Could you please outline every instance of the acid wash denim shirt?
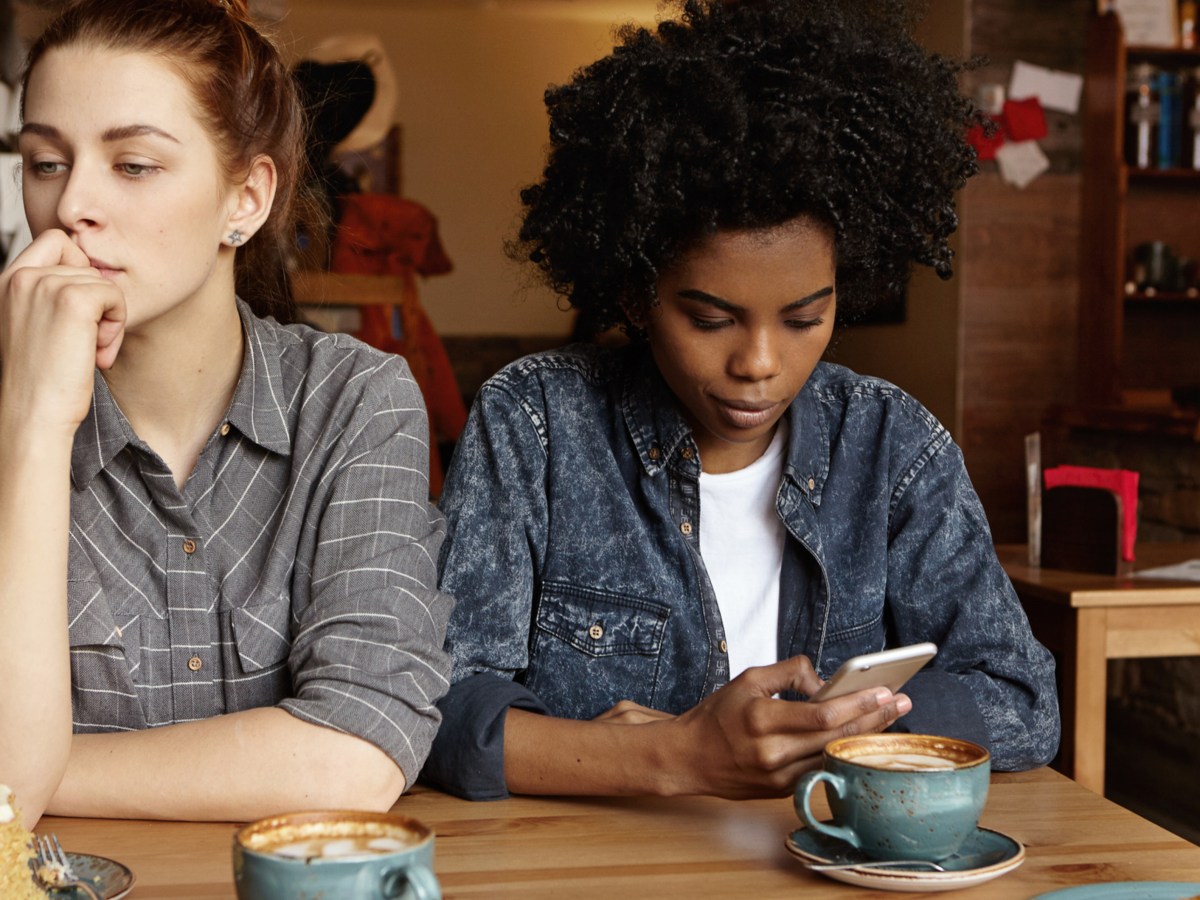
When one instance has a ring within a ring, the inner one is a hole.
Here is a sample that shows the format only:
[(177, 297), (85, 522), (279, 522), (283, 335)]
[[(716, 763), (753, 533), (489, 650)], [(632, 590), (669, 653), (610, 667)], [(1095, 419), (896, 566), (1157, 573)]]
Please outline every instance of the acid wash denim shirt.
[[(615, 350), (579, 345), (524, 358), (508, 366), (481, 387), (441, 496), (449, 531), (440, 556), (441, 589), (456, 597), (445, 645), (453, 658), (452, 689), (438, 704), (444, 717), (423, 777), (447, 791), (473, 799), (504, 798), (503, 723), (509, 706), (578, 719), (591, 719), (625, 699), (676, 715), (730, 681), (724, 628), (700, 552), (699, 452), (675, 399), (645, 350), (635, 346)], [(1056, 754), (1060, 729), (1052, 655), (1033, 638), (1025, 615), (994, 552), (990, 531), (959, 450), (941, 424), (913, 398), (889, 383), (821, 362), (782, 420), (790, 438), (776, 506), (787, 533), (780, 587), (778, 658), (806, 654), (823, 679), (854, 655), (928, 640), (939, 645), (937, 657), (904, 687), (914, 706), (895, 729), (962, 737), (988, 746), (996, 770), (1018, 770), (1045, 764)]]

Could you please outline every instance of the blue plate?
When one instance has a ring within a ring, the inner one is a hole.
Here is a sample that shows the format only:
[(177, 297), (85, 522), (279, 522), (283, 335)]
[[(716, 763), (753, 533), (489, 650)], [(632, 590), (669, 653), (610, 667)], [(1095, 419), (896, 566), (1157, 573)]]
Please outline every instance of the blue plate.
[(1085, 885), (1063, 889), (1037, 895), (1033, 900), (1187, 900), (1200, 895), (1200, 882), (1138, 882), (1130, 881)]
[[(937, 863), (950, 872), (970, 872), (1010, 861), (1023, 851), (1022, 845), (1017, 841), (997, 831), (978, 827), (956, 854)], [(808, 829), (801, 829), (792, 833), (791, 840), (798, 849), (823, 858), (827, 862), (840, 864), (871, 861), (871, 857), (842, 840)], [(931, 869), (923, 866), (895, 866), (888, 869), (892, 872), (907, 872), (931, 874)]]
[[(118, 862), (104, 857), (67, 851), (65, 855), (73, 871), (80, 880), (88, 883), (102, 900), (119, 900), (127, 895), (132, 887), (135, 877), (129, 868)], [(86, 900), (86, 893), (76, 888), (55, 890), (49, 895), (58, 900)]]
[[(839, 881), (875, 889), (912, 892), (931, 892), (969, 887), (1000, 876), (1018, 867), (1024, 860), (1025, 850), (1020, 842), (1000, 832), (978, 827), (956, 854), (938, 863), (945, 871), (933, 871), (925, 866), (893, 866), (885, 868), (856, 868), (833, 870), (817, 870), (823, 875)], [(787, 850), (807, 864), (849, 864), (870, 862), (871, 858), (842, 840), (808, 829), (800, 829), (791, 833), (785, 843)]]

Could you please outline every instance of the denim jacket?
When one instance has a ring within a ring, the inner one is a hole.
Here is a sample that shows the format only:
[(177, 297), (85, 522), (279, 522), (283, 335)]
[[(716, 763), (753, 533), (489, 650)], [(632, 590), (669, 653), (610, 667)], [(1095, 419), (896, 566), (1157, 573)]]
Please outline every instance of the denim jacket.
[[(643, 349), (575, 346), (523, 358), (483, 385), (457, 449), (441, 500), (449, 528), (440, 559), (441, 589), (456, 597), (445, 646), (453, 657), (452, 690), (439, 704), (444, 718), (424, 773), (427, 779), (458, 795), (479, 799), (507, 796), (503, 770), (503, 721), (510, 705), (576, 719), (594, 718), (624, 698), (677, 715), (729, 681), (723, 624), (700, 553), (699, 453), (674, 397)], [(923, 641), (936, 642), (939, 654), (905, 689), (914, 707), (895, 727), (973, 739), (990, 747), (994, 769), (1017, 770), (1047, 763), (1056, 752), (1060, 732), (1052, 656), (1033, 637), (1010, 582), (997, 561), (985, 515), (967, 475), (960, 451), (942, 425), (914, 399), (891, 384), (822, 362), (791, 406), (783, 426), (791, 431), (776, 507), (787, 532), (780, 586), (778, 658), (806, 654), (824, 679), (852, 655)]]

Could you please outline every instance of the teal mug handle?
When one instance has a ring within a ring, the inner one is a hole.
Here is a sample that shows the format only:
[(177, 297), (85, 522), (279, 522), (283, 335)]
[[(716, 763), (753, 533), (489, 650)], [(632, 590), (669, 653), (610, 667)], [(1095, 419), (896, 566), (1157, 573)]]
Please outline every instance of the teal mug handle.
[(383, 894), (389, 898), (407, 898), (411, 894), (414, 900), (443, 900), (439, 883), (431, 870), (423, 864), (416, 863), (410, 865), (394, 868), (385, 872), (383, 880)]
[(840, 776), (823, 770), (816, 770), (805, 774), (797, 784), (794, 794), (794, 804), (797, 815), (807, 827), (821, 833), (846, 842), (859, 850), (863, 846), (857, 835), (848, 827), (825, 824), (817, 820), (810, 807), (812, 792), (818, 782), (827, 782), (839, 797), (843, 797), (845, 793), (845, 782)]

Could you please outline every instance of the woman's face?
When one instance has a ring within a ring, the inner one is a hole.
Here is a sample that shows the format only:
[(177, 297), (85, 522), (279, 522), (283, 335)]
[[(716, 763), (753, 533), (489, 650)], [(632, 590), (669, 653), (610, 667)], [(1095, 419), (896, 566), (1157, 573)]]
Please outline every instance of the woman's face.
[(646, 330), (657, 367), (681, 404), (700, 452), (703, 471), (717, 474), (743, 468), (762, 456), (775, 433), (776, 426), (813, 371), (831, 339), (836, 309), (834, 240), (830, 229), (804, 217), (778, 227), (754, 231), (721, 232), (703, 241), (657, 281), (658, 306)]
[(92, 265), (124, 290), (128, 313), (127, 331), (134, 332), (195, 298), (214, 298), (227, 303), (233, 288), (232, 253), (217, 253), (238, 197), (218, 163), (217, 150), (197, 116), (190, 88), (171, 67), (148, 54), (69, 46), (49, 50), (30, 73), (25, 100), (25, 120), (19, 141), (23, 164), (23, 193), (27, 217), (34, 235), (53, 228), (63, 229), (90, 258)]

